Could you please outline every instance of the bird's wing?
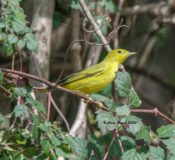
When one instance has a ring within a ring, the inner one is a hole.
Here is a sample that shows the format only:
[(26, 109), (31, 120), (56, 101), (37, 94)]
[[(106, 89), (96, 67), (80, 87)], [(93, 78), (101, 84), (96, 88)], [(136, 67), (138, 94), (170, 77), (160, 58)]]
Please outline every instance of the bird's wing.
[(98, 69), (94, 70), (88, 69), (86, 70), (85, 70), (81, 72), (76, 73), (68, 76), (64, 79), (59, 82), (58, 84), (60, 85), (64, 85), (74, 82), (88, 78), (101, 75), (104, 71), (105, 70), (100, 69), (96, 70)]

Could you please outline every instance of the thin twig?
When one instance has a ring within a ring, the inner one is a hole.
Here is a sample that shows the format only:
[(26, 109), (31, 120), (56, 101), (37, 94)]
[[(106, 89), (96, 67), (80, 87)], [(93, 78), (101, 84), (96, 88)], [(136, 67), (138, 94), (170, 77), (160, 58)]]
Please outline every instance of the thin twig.
[[(97, 34), (103, 44), (107, 44), (108, 43), (104, 36), (103, 35), (101, 31), (100, 29), (99, 31), (99, 27), (94, 20), (85, 2), (83, 1), (85, 0), (79, 0), (79, 2), (84, 12), (84, 13), (90, 22), (94, 29), (96, 34)], [(107, 51), (111, 51), (112, 50), (110, 46), (109, 45), (105, 45), (105, 46), (107, 50)]]
[(64, 122), (68, 131), (70, 131), (70, 126), (67, 120), (63, 114), (60, 110), (59, 108), (52, 97), (51, 95), (51, 101), (53, 106), (58, 113), (60, 115)]
[(5, 91), (5, 94), (9, 95), (7, 96), (11, 95), (11, 91), (10, 93), (4, 86), (0, 85), (0, 91), (1, 89), (4, 93)]
[(118, 130), (116, 128), (115, 133), (116, 131), (116, 135), (118, 139), (117, 139), (122, 153), (124, 153), (124, 149), (121, 139), (120, 141), (120, 136)]
[[(101, 102), (94, 100), (89, 97), (89, 95), (87, 95), (78, 91), (75, 91), (67, 89), (55, 84), (55, 83), (50, 82), (44, 79), (33, 75), (18, 71), (16, 71), (9, 69), (3, 69), (5, 68), (1, 69), (2, 72), (14, 74), (28, 78), (44, 83), (48, 86), (48, 87), (57, 89), (68, 93), (73, 95), (84, 99), (85, 101), (85, 102), (94, 104), (95, 105), (100, 109), (107, 111), (109, 110), (101, 103)], [(143, 113), (156, 114), (154, 115), (159, 116), (169, 122), (173, 124), (175, 124), (175, 121), (174, 121), (165, 115), (156, 108), (154, 109), (150, 109), (152, 110), (146, 109), (131, 109), (131, 112), (134, 113)]]
[[(85, 26), (83, 25), (85, 21), (85, 19), (83, 19), (82, 28), (85, 32), (90, 33), (92, 33), (96, 31), (95, 29), (90, 30), (85, 28)], [(97, 30), (100, 30), (104, 24), (105, 23), (101, 23)], [(87, 19), (86, 18), (86, 20), (87, 20)]]
[[(28, 78), (35, 80), (39, 82), (41, 82), (47, 85), (49, 88), (45, 88), (46, 90), (50, 88), (54, 89), (57, 89), (68, 93), (73, 95), (84, 99), (87, 103), (91, 103), (95, 105), (99, 108), (107, 111), (107, 109), (101, 102), (97, 101), (95, 101), (89, 97), (89, 95), (82, 93), (78, 91), (75, 91), (67, 89), (58, 85), (55, 84), (57, 83), (53, 83), (40, 77), (35, 76), (27, 73), (22, 72), (9, 69), (2, 68), (1, 70), (2, 72), (9, 73), (17, 75)], [(43, 89), (44, 88), (40, 89), (43, 90)], [(35, 87), (34, 89), (36, 89)], [(39, 88), (38, 90), (40, 90)]]
[(22, 58), (22, 54), (19, 52), (20, 65), (20, 71), (24, 70), (23, 69), (23, 63)]
[(47, 119), (49, 122), (50, 116), (51, 111), (50, 113), (51, 110), (51, 92), (48, 92), (48, 97), (47, 95), (48, 99), (47, 110)]
[(108, 156), (110, 149), (116, 137), (117, 137), (116, 131), (115, 129), (110, 143), (102, 159), (102, 160), (106, 160)]
[(12, 62), (11, 67), (13, 71), (15, 66), (15, 61), (16, 53), (12, 56)]
[(134, 113), (148, 113), (156, 115), (154, 116), (159, 116), (169, 122), (173, 124), (175, 124), (175, 121), (171, 119), (167, 116), (161, 112), (156, 108), (152, 109), (131, 109), (131, 112)]

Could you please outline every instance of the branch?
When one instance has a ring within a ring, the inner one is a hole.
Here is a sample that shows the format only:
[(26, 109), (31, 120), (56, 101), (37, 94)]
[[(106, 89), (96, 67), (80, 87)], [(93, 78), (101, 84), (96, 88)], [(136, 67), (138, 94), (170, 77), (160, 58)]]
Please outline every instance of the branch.
[[(108, 44), (107, 40), (106, 40), (101, 31), (100, 29), (99, 31), (99, 27), (94, 20), (85, 2), (83, 1), (85, 0), (79, 0), (79, 2), (86, 16), (90, 22), (93, 27), (95, 32), (103, 44)], [(105, 48), (106, 46), (107, 51), (111, 51), (112, 50), (110, 46), (109, 45), (105, 45)]]
[(7, 96), (11, 95), (11, 91), (10, 93), (6, 88), (1, 85), (0, 86), (0, 91), (4, 92)]
[[(99, 101), (94, 100), (87, 95), (78, 91), (75, 91), (64, 88), (51, 82), (39, 77), (33, 75), (18, 71), (15, 71), (10, 69), (6, 69), (2, 68), (1, 71), (5, 73), (9, 73), (24, 77), (28, 78), (44, 83), (50, 88), (52, 88), (60, 90), (66, 92), (70, 94), (84, 99), (86, 103), (90, 103), (95, 105), (98, 106), (96, 107), (105, 111), (108, 111), (108, 109)], [(131, 109), (131, 112), (134, 113), (144, 113), (155, 114), (157, 117), (157, 115), (164, 119), (170, 123), (175, 124), (175, 121), (174, 121), (161, 112), (156, 108), (154, 109), (150, 109), (152, 110), (146, 109)]]
[(70, 131), (70, 126), (66, 118), (57, 105), (54, 100), (52, 96), (51, 95), (51, 99), (50, 99), (52, 103), (53, 106), (60, 116), (64, 122), (68, 131)]
[(35, 80), (39, 82), (41, 82), (47, 85), (49, 89), (50, 88), (53, 89), (57, 89), (68, 93), (73, 95), (84, 99), (86, 103), (91, 103), (95, 105), (100, 109), (102, 109), (106, 111), (107, 111), (107, 109), (101, 102), (97, 101), (95, 101), (88, 96), (90, 95), (87, 95), (78, 91), (75, 91), (67, 89), (58, 85), (55, 84), (57, 83), (53, 83), (49, 81), (39, 77), (26, 73), (18, 71), (16, 71), (9, 69), (2, 68), (1, 71), (5, 73), (9, 73), (14, 74), (19, 76), (24, 77)]
[(122, 154), (124, 151), (123, 145), (120, 139), (120, 136), (117, 129), (115, 129), (110, 143), (102, 159), (102, 160), (106, 160), (109, 154), (110, 148), (111, 148), (113, 143), (116, 137), (117, 139), (118, 137), (118, 141)]
[[(94, 100), (87, 95), (78, 91), (75, 91), (67, 89), (55, 84), (55, 83), (50, 82), (44, 79), (33, 75), (18, 71), (16, 71), (9, 69), (3, 69), (5, 68), (1, 69), (1, 71), (5, 73), (9, 73), (17, 75), (28, 78), (44, 83), (49, 87), (52, 88), (60, 90), (68, 93), (73, 95), (84, 99), (86, 103), (90, 103), (95, 105), (98, 106), (96, 107), (105, 111), (109, 111), (108, 110), (101, 102)], [(175, 124), (175, 121), (174, 121), (161, 112), (156, 108), (154, 109), (150, 109), (152, 110), (146, 109), (131, 109), (131, 112), (134, 113), (146, 113), (155, 114), (157, 117), (157, 115), (164, 119), (170, 123)]]
[(131, 109), (131, 112), (134, 113), (145, 113), (154, 114), (155, 116), (159, 116), (169, 122), (173, 124), (175, 124), (175, 121), (171, 119), (167, 116), (161, 112), (156, 108), (152, 109)]
[(87, 124), (86, 121), (86, 112), (87, 104), (84, 103), (82, 99), (81, 99), (80, 103), (78, 107), (78, 111), (76, 117), (76, 118), (69, 132), (70, 135), (74, 137), (78, 136), (79, 137), (85, 137), (86, 133)]

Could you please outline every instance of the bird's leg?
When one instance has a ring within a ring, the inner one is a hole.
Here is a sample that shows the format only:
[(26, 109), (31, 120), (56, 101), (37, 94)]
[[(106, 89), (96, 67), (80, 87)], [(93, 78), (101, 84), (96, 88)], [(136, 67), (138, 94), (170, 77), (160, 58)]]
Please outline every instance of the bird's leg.
[(95, 100), (93, 100), (93, 99), (89, 97), (88, 99), (85, 99), (85, 103), (92, 103), (96, 105), (99, 109), (103, 110), (108, 111), (108, 110), (104, 105), (102, 102)]

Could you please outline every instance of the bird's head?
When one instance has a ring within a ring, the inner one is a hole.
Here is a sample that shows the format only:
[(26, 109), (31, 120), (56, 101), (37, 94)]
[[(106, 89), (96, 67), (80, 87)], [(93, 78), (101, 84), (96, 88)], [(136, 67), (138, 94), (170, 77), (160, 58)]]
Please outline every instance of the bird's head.
[(110, 51), (108, 54), (107, 59), (118, 62), (120, 64), (122, 64), (126, 59), (132, 55), (136, 54), (136, 52), (129, 52), (128, 50), (122, 49), (117, 49)]

